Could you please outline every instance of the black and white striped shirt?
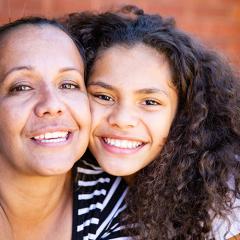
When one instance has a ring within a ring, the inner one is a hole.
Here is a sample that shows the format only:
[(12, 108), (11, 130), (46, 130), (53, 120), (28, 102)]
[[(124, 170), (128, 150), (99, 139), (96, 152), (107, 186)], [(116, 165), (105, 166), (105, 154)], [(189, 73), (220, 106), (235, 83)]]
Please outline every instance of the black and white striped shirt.
[[(73, 219), (72, 240), (130, 240), (131, 238), (126, 236), (123, 231), (124, 227), (120, 223), (120, 213), (126, 209), (126, 205), (124, 199), (127, 193), (127, 185), (121, 177), (116, 177), (108, 174), (101, 169), (97, 164), (95, 160), (88, 161), (84, 160), (79, 160), (75, 165), (73, 169), (74, 182), (73, 201)], [(213, 224), (213, 235), (218, 240), (223, 240), (226, 232), (228, 233), (228, 238), (232, 237), (240, 232), (240, 219), (235, 216), (239, 216), (240, 208), (236, 208), (233, 212), (235, 218), (231, 221), (231, 229), (228, 224), (227, 226), (225, 221), (216, 219)], [(237, 200), (238, 206), (240, 206), (240, 200)]]
[(80, 160), (75, 165), (73, 169), (74, 182), (73, 203), (73, 223), (72, 240), (91, 240), (100, 239), (111, 240), (109, 239), (121, 240), (130, 239), (129, 237), (125, 237), (122, 230), (123, 228), (119, 222), (119, 215), (126, 207), (124, 201), (127, 191), (127, 186), (122, 178), (113, 176), (106, 173), (99, 167), (95, 161)]

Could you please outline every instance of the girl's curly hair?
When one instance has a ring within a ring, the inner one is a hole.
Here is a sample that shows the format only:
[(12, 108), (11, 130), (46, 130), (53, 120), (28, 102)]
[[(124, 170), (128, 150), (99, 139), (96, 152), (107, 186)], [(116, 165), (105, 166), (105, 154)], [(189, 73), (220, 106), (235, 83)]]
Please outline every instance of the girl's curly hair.
[(94, 60), (106, 49), (118, 44), (128, 47), (139, 43), (143, 43), (164, 54), (169, 62), (172, 73), (172, 80), (177, 89), (179, 101), (178, 110), (166, 143), (159, 155), (146, 167), (138, 173), (135, 184), (131, 187), (127, 198), (128, 208), (126, 221), (137, 223), (139, 227), (128, 231), (133, 235), (138, 235), (137, 239), (195, 239), (210, 239), (212, 231), (212, 222), (215, 217), (227, 218), (233, 207), (234, 198), (240, 199), (240, 161), (239, 157), (240, 145), (240, 99), (239, 94), (240, 90), (238, 76), (233, 71), (230, 66), (215, 53), (207, 49), (187, 34), (176, 28), (173, 19), (165, 19), (158, 15), (150, 15), (135, 7), (128, 6), (115, 13), (107, 12), (102, 14), (80, 13), (71, 14), (65, 21), (70, 31), (77, 39), (81, 41), (85, 49), (87, 57), (87, 76), (91, 75), (91, 70), (94, 66)]

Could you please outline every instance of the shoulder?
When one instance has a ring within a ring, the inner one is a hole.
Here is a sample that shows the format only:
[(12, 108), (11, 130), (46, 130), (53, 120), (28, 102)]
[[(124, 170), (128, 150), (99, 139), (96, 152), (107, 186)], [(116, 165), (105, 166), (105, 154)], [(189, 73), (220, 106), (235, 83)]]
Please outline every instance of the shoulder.
[[(97, 201), (103, 200), (105, 204), (109, 204), (112, 202), (118, 202), (118, 199), (122, 196), (123, 192), (127, 192), (127, 185), (121, 177), (117, 177), (109, 174), (103, 171), (99, 165), (94, 161), (84, 160), (86, 159), (81, 159), (79, 164), (76, 167), (77, 179), (76, 177), (77, 182), (76, 183), (78, 192), (82, 194), (87, 193), (92, 193), (90, 197), (94, 198), (98, 196)], [(100, 198), (101, 194), (104, 198)]]
[(234, 202), (234, 207), (231, 212), (227, 217), (226, 219), (216, 218), (213, 222), (213, 234), (216, 240), (220, 240), (231, 239), (237, 240), (238, 238), (235, 238), (238, 236), (239, 238), (240, 240), (240, 199), (236, 199)]
[(90, 237), (90, 239), (101, 239), (99, 237), (105, 234), (113, 228), (113, 222), (116, 227), (119, 221), (119, 214), (126, 208), (124, 199), (128, 190), (126, 183), (122, 178), (110, 175), (103, 171), (94, 160), (81, 159), (74, 167), (75, 177), (74, 197), (75, 229), (78, 233), (78, 237)]

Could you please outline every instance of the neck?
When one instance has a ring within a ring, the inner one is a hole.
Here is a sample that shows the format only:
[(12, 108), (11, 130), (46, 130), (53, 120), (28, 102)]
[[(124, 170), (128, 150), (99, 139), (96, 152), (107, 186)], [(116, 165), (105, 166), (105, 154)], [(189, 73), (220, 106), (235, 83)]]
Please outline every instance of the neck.
[(123, 176), (123, 178), (128, 185), (131, 186), (135, 183), (135, 181), (137, 173), (133, 173), (133, 174), (125, 176)]
[(71, 172), (61, 175), (48, 177), (42, 176), (11, 176), (11, 178), (6, 177), (6, 174), (0, 175), (0, 210), (2, 214), (0, 214), (0, 226), (2, 221), (4, 225), (7, 219), (8, 224), (14, 233), (21, 231), (24, 232), (36, 229), (40, 226), (44, 226), (44, 223), (51, 224), (61, 216), (62, 216), (71, 203), (72, 196), (71, 191)]

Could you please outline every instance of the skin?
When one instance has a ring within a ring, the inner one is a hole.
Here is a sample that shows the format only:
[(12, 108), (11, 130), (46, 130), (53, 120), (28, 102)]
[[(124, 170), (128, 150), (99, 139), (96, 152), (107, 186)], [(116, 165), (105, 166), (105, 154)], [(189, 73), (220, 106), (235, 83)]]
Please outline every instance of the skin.
[(135, 173), (150, 163), (163, 147), (169, 132), (171, 125), (176, 113), (178, 101), (177, 93), (171, 83), (171, 72), (168, 63), (164, 57), (155, 50), (143, 44), (138, 44), (131, 47), (116, 45), (103, 51), (98, 57), (94, 65), (88, 84), (88, 90), (92, 115), (92, 128), (90, 136), (90, 143), (89, 148), (103, 169), (108, 173), (119, 176), (125, 176), (125, 179), (130, 182)]
[(86, 149), (88, 142), (90, 126), (90, 110), (84, 80), (84, 67), (82, 59), (76, 47), (72, 41), (64, 32), (50, 25), (35, 26), (25, 25), (13, 29), (2, 37), (0, 45), (0, 71), (1, 75), (0, 94), (0, 113), (1, 117), (0, 128), (0, 226), (7, 230), (0, 234), (0, 239), (71, 239), (72, 209), (71, 178), (70, 170), (75, 162), (79, 159)]

